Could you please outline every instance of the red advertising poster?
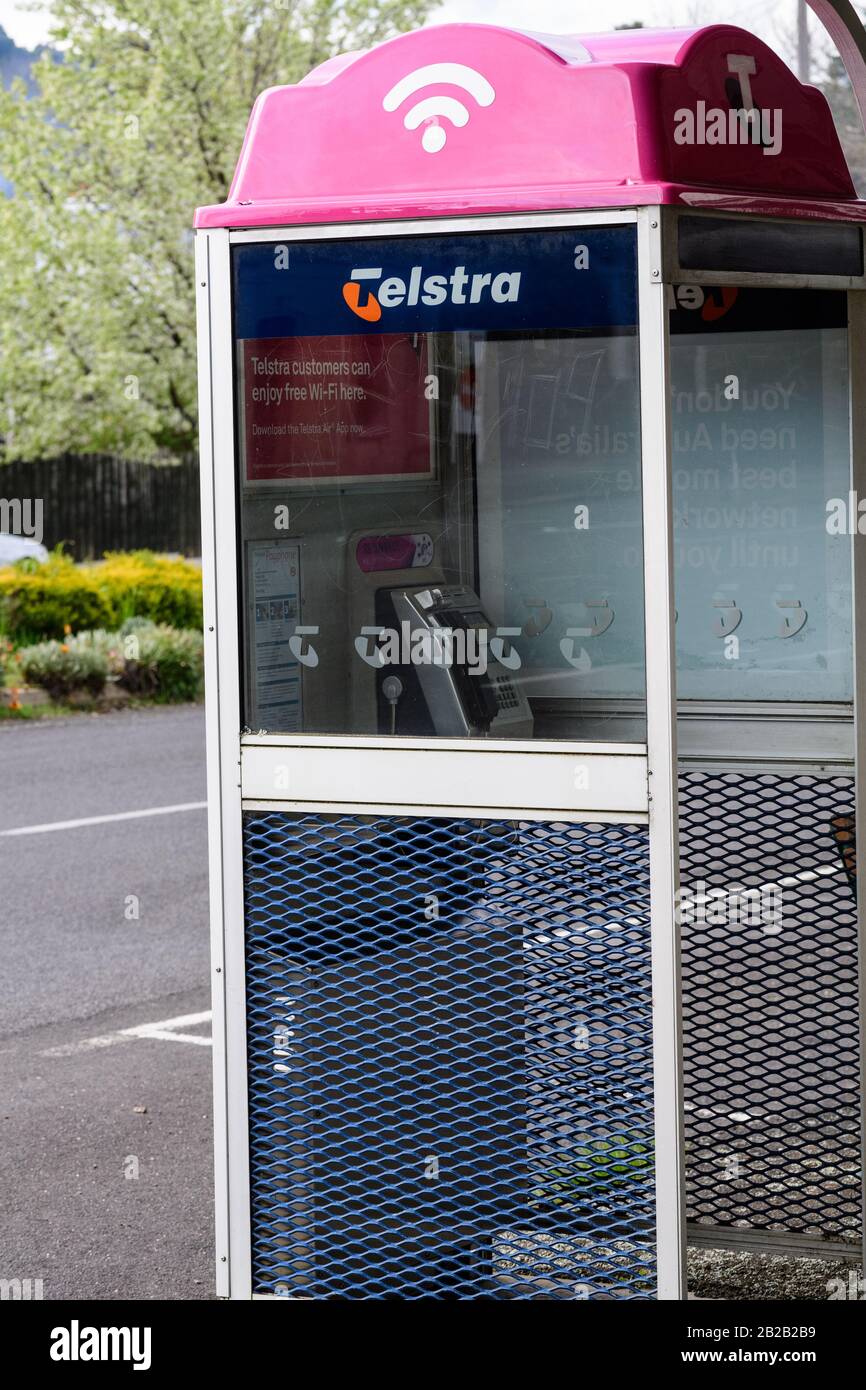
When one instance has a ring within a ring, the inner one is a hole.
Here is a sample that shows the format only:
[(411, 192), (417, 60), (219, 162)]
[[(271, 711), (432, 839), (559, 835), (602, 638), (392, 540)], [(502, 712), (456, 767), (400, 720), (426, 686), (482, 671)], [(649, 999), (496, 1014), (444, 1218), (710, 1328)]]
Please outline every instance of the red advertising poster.
[(389, 334), (243, 340), (241, 347), (243, 422), (246, 475), (249, 484), (275, 481), (357, 480), (430, 475), (431, 465), (429, 401), (426, 397), (427, 355), (426, 340), (418, 334)]

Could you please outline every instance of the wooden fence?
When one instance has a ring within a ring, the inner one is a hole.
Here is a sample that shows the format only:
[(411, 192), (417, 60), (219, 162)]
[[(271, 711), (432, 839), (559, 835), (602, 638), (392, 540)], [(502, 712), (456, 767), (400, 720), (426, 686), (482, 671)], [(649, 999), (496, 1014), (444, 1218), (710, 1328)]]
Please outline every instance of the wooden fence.
[(144, 549), (198, 556), (201, 550), (198, 459), (191, 458), (177, 464), (151, 465), (102, 456), (65, 456), (50, 460), (0, 465), (0, 499), (31, 499), (30, 516), (34, 516), (32, 502), (42, 499), (42, 541), (49, 549), (61, 542), (75, 559), (99, 558), (105, 551)]

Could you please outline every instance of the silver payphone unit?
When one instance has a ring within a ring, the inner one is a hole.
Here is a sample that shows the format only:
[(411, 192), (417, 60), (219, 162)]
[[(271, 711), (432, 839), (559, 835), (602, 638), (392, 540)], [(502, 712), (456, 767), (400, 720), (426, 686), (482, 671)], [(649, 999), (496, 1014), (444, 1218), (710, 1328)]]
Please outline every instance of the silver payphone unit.
[[(410, 659), (401, 669), (412, 662), (413, 652), (420, 654), (416, 679), (435, 733), (442, 736), (532, 737), (533, 722), (528, 700), (509, 672), (517, 663), (481, 607), (481, 601), (474, 591), (461, 585), (405, 588), (387, 591), (397, 619), (404, 655)], [(399, 675), (381, 680), (382, 693), (397, 713), (401, 693), (393, 682)]]
[(418, 736), (463, 737), (468, 736), (533, 737), (533, 720), (528, 700), (519, 684), (520, 654), (499, 634), (475, 588), (455, 580), (460, 567), (451, 560), (446, 527), (425, 530), (420, 522), (406, 527), (383, 527), (375, 534), (358, 530), (349, 537), (347, 553), (349, 635), (345, 647), (352, 652), (351, 695), (353, 725), (357, 731)]

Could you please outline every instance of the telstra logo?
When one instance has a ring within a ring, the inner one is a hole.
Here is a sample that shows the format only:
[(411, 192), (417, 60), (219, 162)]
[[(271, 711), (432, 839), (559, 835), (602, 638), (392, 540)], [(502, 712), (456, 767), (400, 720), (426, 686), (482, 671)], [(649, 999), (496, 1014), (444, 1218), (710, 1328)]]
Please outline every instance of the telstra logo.
[(739, 293), (737, 287), (720, 287), (708, 290), (696, 285), (682, 284), (668, 289), (668, 304), (670, 309), (683, 309), (691, 311), (700, 311), (701, 318), (706, 322), (713, 322), (723, 317), (735, 305)]
[[(382, 277), (382, 268), (357, 267), (351, 271), (351, 278), (342, 287), (343, 300), (357, 316), (373, 324), (381, 319), (383, 310), (402, 306), (415, 306), (420, 302), (430, 307), (442, 304), (447, 300), (456, 305), (479, 304), (486, 296), (494, 303), (518, 302), (522, 272), (516, 271), (503, 272), (467, 273), (465, 266), (458, 266), (449, 274), (424, 274), (423, 267), (417, 264), (411, 268), (408, 283), (399, 276)], [(366, 300), (361, 302), (362, 282), (377, 281), (375, 289), (368, 289)]]

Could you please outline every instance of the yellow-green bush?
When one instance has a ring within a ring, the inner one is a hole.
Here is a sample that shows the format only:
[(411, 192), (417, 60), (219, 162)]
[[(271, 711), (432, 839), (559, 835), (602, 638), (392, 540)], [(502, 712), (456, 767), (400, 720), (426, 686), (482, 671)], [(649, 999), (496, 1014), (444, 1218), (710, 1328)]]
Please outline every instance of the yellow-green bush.
[(47, 563), (40, 565), (25, 561), (0, 570), (0, 624), (10, 637), (17, 640), (61, 637), (68, 630), (101, 628), (113, 626), (113, 607), (108, 595), (98, 584), (92, 566), (76, 566), (67, 557), (52, 555)]
[(57, 638), (71, 631), (117, 628), (127, 617), (138, 616), (179, 628), (202, 628), (201, 571), (186, 561), (143, 552), (108, 554), (102, 563), (77, 565), (63, 555), (54, 553), (44, 565), (26, 560), (0, 570), (0, 627), (15, 641)]
[(117, 624), (132, 616), (145, 617), (152, 621), (182, 629), (200, 629), (202, 625), (202, 582), (200, 569), (186, 560), (159, 556), (146, 551), (127, 553), (108, 553), (102, 566), (96, 567), (97, 580), (103, 589), (108, 591), (115, 606)]

